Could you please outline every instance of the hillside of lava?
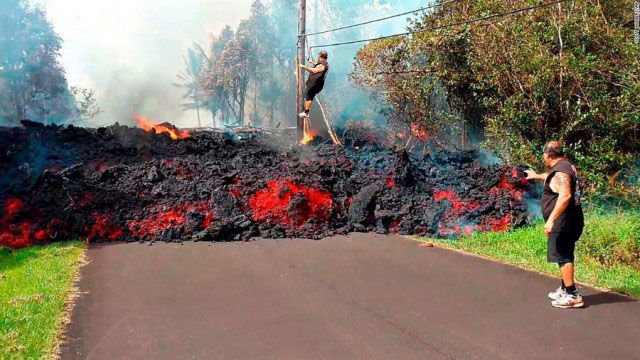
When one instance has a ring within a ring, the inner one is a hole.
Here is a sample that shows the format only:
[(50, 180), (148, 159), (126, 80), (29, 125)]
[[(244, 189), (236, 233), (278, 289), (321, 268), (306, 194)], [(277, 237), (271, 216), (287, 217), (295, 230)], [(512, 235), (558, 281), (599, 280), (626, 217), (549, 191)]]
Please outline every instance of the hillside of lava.
[(338, 234), (367, 231), (451, 237), (482, 231), (502, 231), (526, 224), (528, 218), (527, 199), (533, 195), (521, 169), (497, 165), (481, 165), (475, 152), (451, 152), (429, 145), (420, 156), (382, 146), (370, 134), (349, 130), (344, 134), (345, 147), (339, 147), (316, 140), (306, 147), (280, 145), (292, 142), (267, 135), (245, 141), (220, 132), (196, 132), (183, 136), (117, 125), (96, 129), (50, 126), (25, 121), (20, 128), (0, 128), (0, 245), (15, 248), (46, 242), (83, 239), (89, 242), (118, 241), (233, 241), (257, 238), (321, 238)]

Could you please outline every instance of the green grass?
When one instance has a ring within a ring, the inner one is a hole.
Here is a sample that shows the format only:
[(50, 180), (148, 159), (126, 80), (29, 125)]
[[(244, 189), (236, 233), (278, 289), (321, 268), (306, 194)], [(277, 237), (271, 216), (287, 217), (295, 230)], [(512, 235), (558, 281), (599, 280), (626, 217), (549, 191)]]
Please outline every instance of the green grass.
[[(578, 244), (576, 252), (576, 277), (578, 282), (627, 294), (640, 299), (640, 212), (621, 212), (608, 215), (588, 214), (586, 221), (585, 233)], [(504, 233), (485, 233), (454, 240), (432, 239), (419, 239), (422, 241), (431, 242), (440, 246), (459, 250), (555, 276), (559, 276), (557, 265), (546, 262), (546, 240), (541, 221), (529, 227), (523, 228)]]
[(22, 249), (10, 252), (6, 249), (0, 249), (0, 359), (37, 359), (54, 357), (60, 334), (63, 329), (67, 300), (81, 263), (85, 247), (82, 242), (67, 242)]

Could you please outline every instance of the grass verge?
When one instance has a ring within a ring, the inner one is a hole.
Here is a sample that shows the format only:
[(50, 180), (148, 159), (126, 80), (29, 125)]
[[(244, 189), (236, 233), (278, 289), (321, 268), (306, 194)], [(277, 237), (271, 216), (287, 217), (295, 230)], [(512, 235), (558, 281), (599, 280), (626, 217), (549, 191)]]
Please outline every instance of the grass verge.
[(10, 252), (6, 249), (0, 249), (0, 359), (26, 359), (55, 358), (60, 335), (64, 329), (68, 300), (74, 291), (74, 280), (77, 279), (79, 268), (82, 262), (85, 247), (83, 242), (67, 242), (27, 248)]
[[(607, 215), (587, 214), (585, 233), (576, 248), (576, 279), (581, 283), (630, 295), (640, 299), (640, 212), (621, 212)], [(546, 253), (547, 241), (541, 221), (531, 226), (504, 233), (484, 233), (455, 240), (420, 238), (419, 240), (447, 248), (459, 250), (555, 276), (559, 276), (557, 265), (546, 262)]]

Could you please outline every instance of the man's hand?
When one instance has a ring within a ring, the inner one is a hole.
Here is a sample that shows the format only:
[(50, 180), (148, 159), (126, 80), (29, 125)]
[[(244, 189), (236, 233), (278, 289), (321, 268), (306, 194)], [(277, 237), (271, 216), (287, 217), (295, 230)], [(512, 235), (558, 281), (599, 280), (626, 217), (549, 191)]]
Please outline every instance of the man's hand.
[(527, 175), (526, 180), (542, 181), (546, 181), (548, 175), (547, 173), (539, 174), (537, 173), (532, 169), (525, 171), (526, 175)]
[(550, 218), (545, 224), (544, 227), (545, 233), (548, 238), (553, 230), (554, 224), (554, 223)]
[(300, 69), (301, 68), (305, 68), (307, 66), (303, 64), (299, 64)]
[(526, 175), (527, 175), (526, 180), (536, 180), (538, 177), (538, 175), (534, 170), (530, 169), (525, 171)]

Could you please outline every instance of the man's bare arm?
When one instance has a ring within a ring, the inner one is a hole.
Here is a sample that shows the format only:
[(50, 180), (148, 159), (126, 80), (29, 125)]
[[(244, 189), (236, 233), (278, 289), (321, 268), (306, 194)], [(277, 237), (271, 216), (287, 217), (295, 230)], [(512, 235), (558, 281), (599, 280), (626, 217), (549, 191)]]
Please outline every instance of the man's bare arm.
[(548, 176), (548, 173), (537, 174), (534, 170), (526, 170), (525, 172), (527, 175), (527, 180), (531, 180), (545, 182)]
[(571, 186), (571, 178), (568, 174), (560, 172), (556, 172), (550, 182), (551, 190), (559, 195), (554, 208), (545, 226), (545, 230), (548, 234), (552, 231), (554, 223), (560, 215), (564, 213), (572, 197)]
[(323, 65), (313, 68), (308, 67), (304, 65), (300, 64), (300, 68), (301, 67), (311, 73), (316, 74), (314, 73), (319, 73), (325, 71), (325, 66)]

